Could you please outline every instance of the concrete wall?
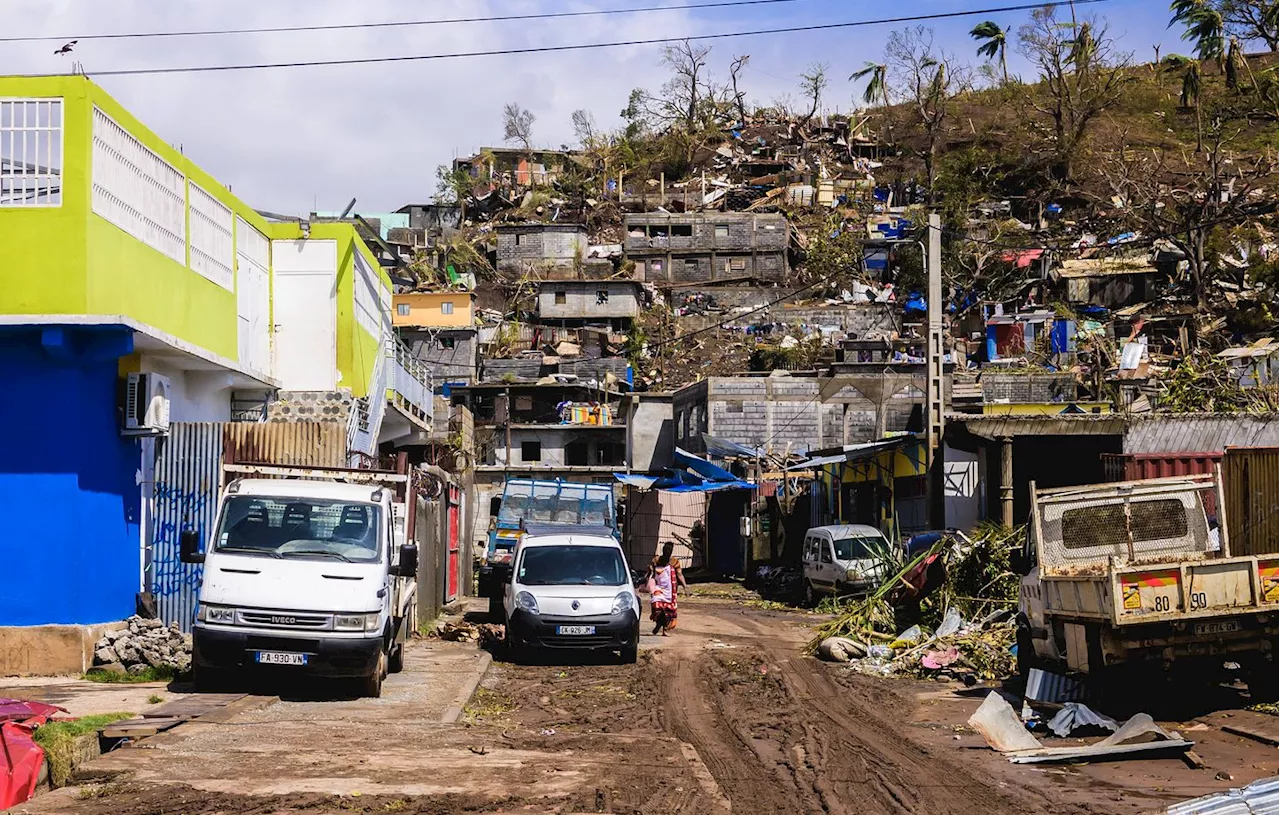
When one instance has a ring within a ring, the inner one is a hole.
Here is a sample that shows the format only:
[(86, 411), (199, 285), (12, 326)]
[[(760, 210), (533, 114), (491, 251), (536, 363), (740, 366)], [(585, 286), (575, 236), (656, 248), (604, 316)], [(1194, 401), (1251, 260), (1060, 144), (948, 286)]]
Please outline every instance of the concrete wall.
[(497, 244), (497, 270), (503, 274), (529, 275), (537, 279), (552, 278), (575, 270), (585, 257), (588, 244), (585, 226), (528, 224), (498, 227)]
[(673, 402), (673, 415), (676, 444), (697, 453), (703, 449), (702, 432), (745, 445), (792, 452), (876, 440), (891, 432), (908, 430), (913, 411), (922, 415), (925, 398), (923, 375), (879, 373), (863, 375), (842, 375), (833, 379), (810, 377), (714, 377), (676, 392)]
[[(728, 319), (729, 325), (757, 325), (777, 323), (790, 327), (836, 326), (851, 338), (861, 338), (873, 332), (885, 335), (901, 331), (900, 313), (894, 304), (863, 303), (838, 306), (812, 307), (794, 307), (782, 304), (749, 314)], [(728, 315), (716, 314), (684, 315), (676, 320), (680, 333), (700, 329), (725, 321)], [(786, 290), (758, 289), (768, 301), (780, 299)], [(713, 296), (718, 295), (718, 289), (708, 289)]]
[(267, 404), (267, 422), (333, 421), (345, 424), (352, 408), (353, 400), (349, 394), (339, 391), (278, 391), (275, 399)]
[(542, 283), (539, 288), (538, 315), (543, 319), (589, 320), (593, 319), (634, 318), (639, 315), (639, 283), (616, 281), (558, 281)]
[[(543, 467), (603, 466), (598, 455), (610, 447), (616, 450), (618, 456), (607, 460), (620, 462), (609, 466), (625, 467), (625, 427), (617, 426), (610, 429), (585, 429), (567, 425), (563, 429), (555, 428), (523, 429), (514, 427), (510, 433), (510, 462), (508, 456), (505, 431), (499, 430), (492, 459), (480, 463), (489, 464)], [(537, 442), (540, 446), (538, 460), (525, 460), (521, 452), (525, 442)], [(572, 444), (576, 445), (579, 456), (585, 454), (585, 459), (570, 460), (566, 447)]]
[(687, 214), (646, 213), (627, 215), (625, 221), (626, 235), (624, 248), (628, 255), (662, 254), (690, 252), (748, 252), (755, 250), (785, 251), (789, 244), (789, 226), (785, 216), (778, 213), (710, 213)]
[[(473, 329), (427, 331), (411, 329), (403, 329), (400, 336), (409, 347), (414, 357), (425, 365), (437, 387), (446, 382), (459, 382), (474, 383), (477, 378), (477, 332)], [(453, 348), (444, 347), (451, 339)]]
[(1075, 400), (1077, 392), (1075, 377), (1072, 373), (1052, 374), (1019, 374), (984, 372), (980, 377), (984, 402), (1039, 403), (1066, 402)]
[(0, 401), (0, 424), (8, 430), (0, 449), (0, 518), (5, 519), (0, 538), (0, 571), (6, 578), (0, 593), (0, 625), (94, 624), (122, 619), (135, 611), (135, 596), (141, 587), (141, 489), (136, 480), (141, 464), (141, 443), (120, 435), (118, 358), (132, 352), (132, 332), (121, 326), (0, 330), (0, 378), (6, 390)]
[(675, 431), (673, 413), (673, 399), (671, 394), (635, 394), (628, 401), (627, 433), (627, 457), (632, 468), (639, 471), (653, 471), (672, 466), (675, 442)]
[(69, 625), (43, 625), (16, 627), (0, 626), (0, 676), (77, 676), (88, 670), (93, 664), (94, 645), (106, 631), (123, 625), (119, 622), (89, 626)]

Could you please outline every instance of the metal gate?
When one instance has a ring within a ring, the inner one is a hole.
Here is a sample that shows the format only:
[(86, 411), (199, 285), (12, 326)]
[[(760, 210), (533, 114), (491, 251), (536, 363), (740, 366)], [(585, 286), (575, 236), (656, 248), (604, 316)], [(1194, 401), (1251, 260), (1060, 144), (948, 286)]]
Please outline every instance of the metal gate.
[(458, 487), (451, 484), (447, 490), (448, 510), (447, 508), (448, 545), (446, 590), (445, 603), (451, 603), (457, 599), (459, 592), (460, 566), (460, 491)]
[(209, 534), (215, 522), (223, 442), (224, 423), (173, 423), (167, 435), (155, 439), (155, 475), (151, 490), (145, 584), (156, 600), (158, 617), (167, 624), (177, 622), (184, 632), (190, 631), (195, 615), (202, 570), (200, 564), (182, 564), (179, 554), (179, 535), (183, 529), (198, 529), (203, 536)]

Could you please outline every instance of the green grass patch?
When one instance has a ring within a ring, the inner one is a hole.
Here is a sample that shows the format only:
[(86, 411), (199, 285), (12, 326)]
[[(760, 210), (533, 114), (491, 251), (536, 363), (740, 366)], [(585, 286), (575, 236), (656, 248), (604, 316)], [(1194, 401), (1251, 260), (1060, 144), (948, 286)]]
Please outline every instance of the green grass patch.
[(154, 694), (149, 696), (147, 700), (148, 704), (155, 705), (164, 702), (164, 697)]
[(98, 670), (92, 670), (82, 675), (82, 679), (90, 681), (108, 684), (139, 684), (157, 682), (168, 682), (174, 680), (177, 676), (177, 670), (171, 666), (162, 666), (158, 667), (149, 667), (143, 672), (136, 674), (123, 674)]
[(77, 750), (77, 743), (80, 738), (95, 733), (102, 728), (114, 722), (130, 718), (135, 714), (124, 712), (89, 715), (73, 720), (47, 723), (36, 729), (33, 736), (34, 741), (44, 749), (49, 768), (51, 782), (56, 787), (62, 787), (66, 782), (72, 769), (71, 765)]

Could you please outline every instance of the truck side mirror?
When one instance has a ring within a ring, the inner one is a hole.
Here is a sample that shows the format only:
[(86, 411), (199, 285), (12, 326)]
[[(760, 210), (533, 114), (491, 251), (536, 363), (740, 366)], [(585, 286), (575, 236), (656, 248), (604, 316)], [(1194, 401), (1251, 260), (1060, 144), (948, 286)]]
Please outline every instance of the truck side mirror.
[(180, 531), (179, 542), (180, 558), (181, 562), (189, 564), (198, 564), (205, 562), (205, 554), (199, 551), (200, 543), (200, 534), (198, 529), (188, 529)]
[(397, 570), (398, 575), (404, 577), (416, 577), (418, 569), (418, 560), (419, 556), (418, 547), (414, 544), (410, 544), (406, 543), (401, 546), (399, 552), (399, 562)]

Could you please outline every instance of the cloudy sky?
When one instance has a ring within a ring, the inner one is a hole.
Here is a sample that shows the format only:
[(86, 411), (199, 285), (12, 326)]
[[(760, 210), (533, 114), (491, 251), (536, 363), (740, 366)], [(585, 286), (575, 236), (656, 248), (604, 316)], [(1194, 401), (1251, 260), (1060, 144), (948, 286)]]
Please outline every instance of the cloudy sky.
[[(501, 144), (501, 106), (515, 100), (535, 113), (534, 136), (539, 145), (555, 147), (572, 140), (571, 111), (586, 107), (602, 126), (616, 127), (630, 88), (660, 86), (659, 45), (646, 45), (559, 53), (207, 73), (101, 77), (97, 80), (133, 113), (255, 207), (286, 213), (341, 209), (354, 195), (359, 212), (385, 211), (432, 197), (435, 166), (485, 145)], [(1013, 0), (910, 0), (875, 4), (859, 0), (793, 0), (736, 7), (689, 9), (679, 0), (181, 0), (0, 0), (5, 5), (3, 37), (82, 37), (72, 53), (88, 73), (122, 69), (339, 59), (501, 50), (561, 44), (648, 39), (842, 22), (1018, 4)], [(734, 54), (751, 54), (746, 83), (750, 98), (765, 103), (796, 92), (796, 75), (814, 61), (827, 62), (834, 81), (823, 103), (828, 111), (850, 109), (858, 89), (844, 79), (866, 60), (878, 60), (890, 25), (716, 40), (711, 43), (711, 69), (723, 77)], [(85, 35), (480, 17), (571, 10), (666, 6), (669, 11), (570, 18), (309, 32), (133, 39), (90, 39)], [(1121, 47), (1148, 61), (1157, 42), (1165, 53), (1186, 49), (1167, 26), (1166, 0), (1110, 0), (1086, 8), (1108, 18)], [(58, 73), (70, 70), (70, 59), (52, 54), (61, 41), (0, 42), (0, 74)], [(968, 28), (988, 17), (1014, 29), (1026, 19), (1026, 11), (934, 21), (938, 43), (975, 63)], [(1011, 49), (1010, 72), (1026, 70)]]

